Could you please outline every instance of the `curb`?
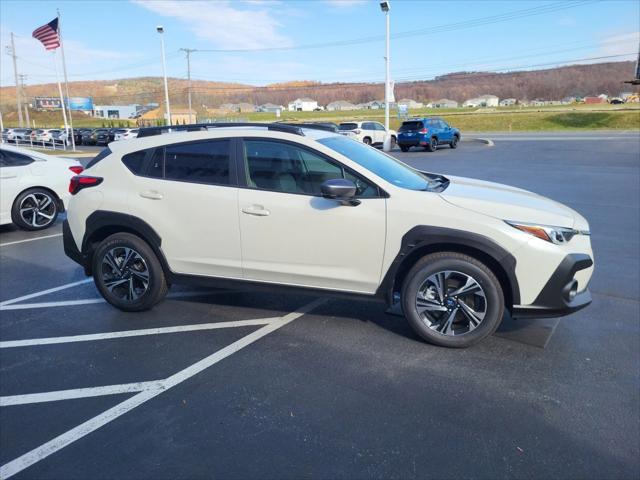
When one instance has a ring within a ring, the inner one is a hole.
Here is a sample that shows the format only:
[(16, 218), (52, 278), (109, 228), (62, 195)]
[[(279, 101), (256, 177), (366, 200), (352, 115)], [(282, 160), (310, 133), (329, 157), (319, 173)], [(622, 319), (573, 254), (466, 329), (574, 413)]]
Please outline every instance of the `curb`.
[(488, 146), (488, 147), (492, 147), (496, 145), (494, 143), (492, 140), (483, 138), (465, 138), (463, 137), (461, 141), (464, 142), (471, 142), (482, 143)]

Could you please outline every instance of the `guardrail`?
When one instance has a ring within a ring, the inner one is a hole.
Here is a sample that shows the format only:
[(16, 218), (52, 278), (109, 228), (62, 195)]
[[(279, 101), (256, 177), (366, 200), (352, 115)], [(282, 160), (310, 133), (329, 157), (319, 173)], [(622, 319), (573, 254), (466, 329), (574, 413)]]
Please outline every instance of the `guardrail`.
[(69, 146), (66, 140), (53, 139), (49, 141), (39, 141), (30, 139), (7, 139), (6, 135), (2, 135), (2, 139), (1, 140), (3, 144), (6, 144), (18, 146), (22, 146), (28, 148), (36, 148), (48, 150), (64, 150), (66, 151)]

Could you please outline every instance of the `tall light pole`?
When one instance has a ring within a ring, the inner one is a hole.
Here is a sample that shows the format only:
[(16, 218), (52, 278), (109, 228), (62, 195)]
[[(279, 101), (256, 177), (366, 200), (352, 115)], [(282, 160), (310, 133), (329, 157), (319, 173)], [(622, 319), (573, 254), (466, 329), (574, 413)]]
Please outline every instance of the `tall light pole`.
[(386, 0), (380, 1), (380, 7), (386, 18), (386, 35), (385, 58), (385, 128), (387, 132), (383, 144), (383, 150), (387, 152), (391, 150), (391, 137), (388, 133), (389, 129), (390, 111), (390, 31), (390, 19), (389, 15), (390, 7), (390, 1)]
[(192, 108), (191, 85), (190, 61), (190, 54), (197, 51), (196, 49), (181, 48), (180, 50), (186, 53), (187, 64), (188, 84), (188, 99), (189, 119), (189, 123), (194, 123), (192, 117)]
[(164, 43), (164, 35), (163, 37), (164, 30), (163, 26), (157, 26), (156, 29), (160, 35), (161, 43), (161, 51), (163, 72), (164, 82), (165, 98), (166, 110), (167, 124), (171, 126), (171, 116), (169, 99), (168, 86), (167, 76), (166, 69), (165, 48)]

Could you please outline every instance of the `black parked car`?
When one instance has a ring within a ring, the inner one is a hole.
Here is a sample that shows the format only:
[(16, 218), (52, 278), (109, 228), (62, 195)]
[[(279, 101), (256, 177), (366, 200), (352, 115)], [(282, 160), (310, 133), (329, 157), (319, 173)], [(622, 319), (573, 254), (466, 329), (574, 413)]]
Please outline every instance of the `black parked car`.
[(93, 132), (96, 130), (86, 129), (88, 130), (83, 130), (82, 135), (82, 145), (95, 145), (95, 140), (93, 136)]
[(110, 129), (95, 129), (92, 135), (92, 138), (95, 138), (94, 145), (102, 145), (106, 146), (111, 140)]

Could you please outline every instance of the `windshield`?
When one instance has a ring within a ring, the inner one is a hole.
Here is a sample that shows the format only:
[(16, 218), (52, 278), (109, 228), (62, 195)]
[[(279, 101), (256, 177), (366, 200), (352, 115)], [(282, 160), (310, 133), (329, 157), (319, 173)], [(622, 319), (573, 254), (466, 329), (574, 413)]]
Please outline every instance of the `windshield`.
[(353, 130), (357, 128), (357, 124), (355, 123), (341, 123), (339, 126), (339, 130), (346, 131)]
[(346, 137), (339, 136), (333, 137), (321, 138), (318, 142), (347, 157), (392, 184), (398, 187), (413, 190), (431, 190), (437, 185), (425, 176), (403, 163), (373, 148)]

